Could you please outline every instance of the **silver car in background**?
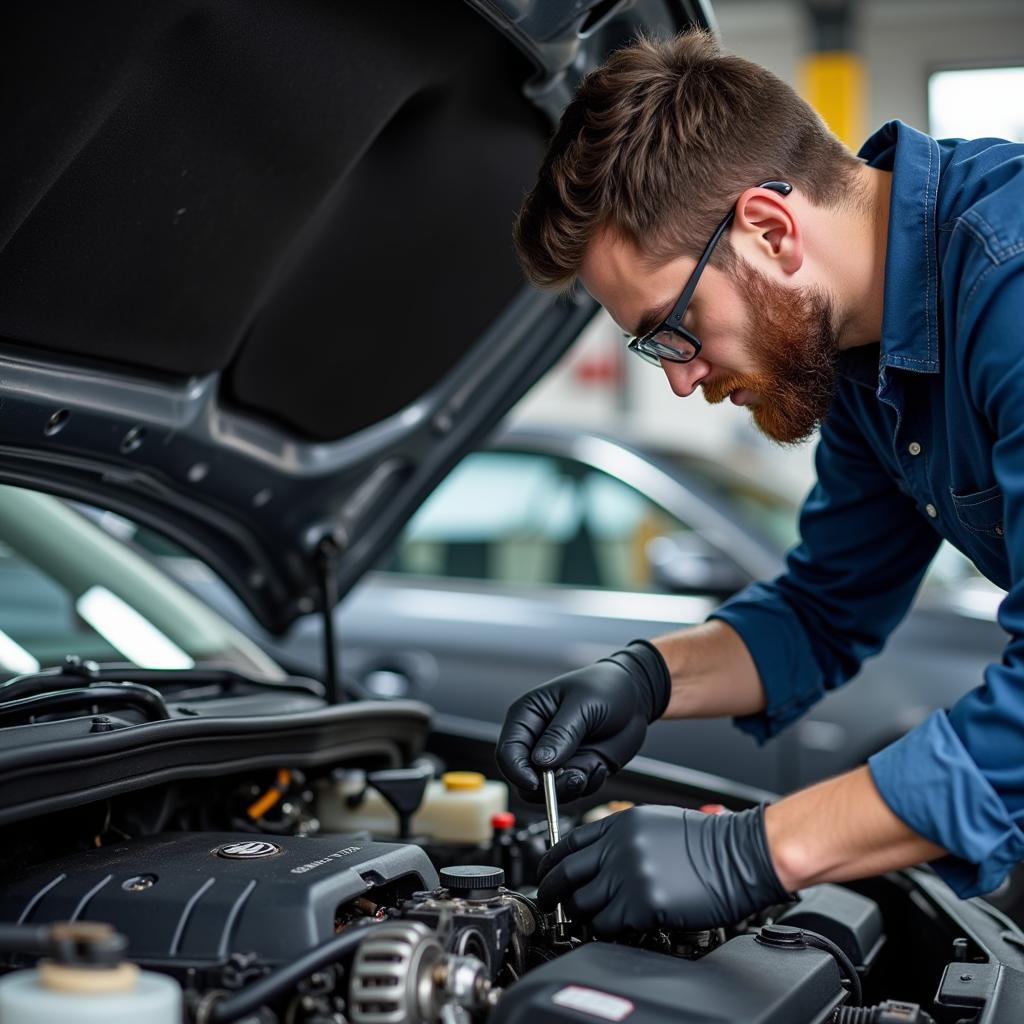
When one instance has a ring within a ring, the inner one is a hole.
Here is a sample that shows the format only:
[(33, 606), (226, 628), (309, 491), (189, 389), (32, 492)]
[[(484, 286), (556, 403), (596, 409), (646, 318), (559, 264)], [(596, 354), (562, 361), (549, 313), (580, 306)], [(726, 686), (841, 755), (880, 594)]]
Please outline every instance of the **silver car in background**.
[[(595, 434), (551, 428), (516, 428), (505, 430), (488, 448), (469, 454), (440, 485), (407, 526), (391, 555), (359, 584), (340, 607), (336, 618), (342, 665), (351, 685), (370, 696), (426, 698), (440, 713), (498, 724), (514, 697), (547, 679), (583, 664), (636, 637), (652, 637), (703, 620), (719, 602), (752, 580), (771, 578), (783, 569), (785, 550), (797, 540), (795, 499), (735, 469), (697, 456), (654, 451)], [(643, 754), (782, 792), (850, 767), (979, 683), (985, 663), (998, 657), (1005, 641), (994, 615), (1001, 593), (986, 583), (951, 549), (943, 550), (914, 607), (880, 656), (867, 663), (858, 678), (814, 707), (803, 720), (763, 747), (725, 721), (661, 722), (651, 730)], [(264, 638), (278, 657), (297, 668), (313, 670), (321, 654), (320, 624), (312, 617), (299, 621), (283, 643)]]

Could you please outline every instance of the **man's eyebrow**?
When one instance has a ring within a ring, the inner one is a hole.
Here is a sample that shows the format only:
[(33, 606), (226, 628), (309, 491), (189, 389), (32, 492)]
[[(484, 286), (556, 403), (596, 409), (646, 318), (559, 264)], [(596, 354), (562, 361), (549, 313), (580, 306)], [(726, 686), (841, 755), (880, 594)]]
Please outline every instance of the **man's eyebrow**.
[(656, 307), (650, 308), (643, 313), (634, 335), (641, 338), (661, 323), (674, 307), (676, 300), (672, 299)]

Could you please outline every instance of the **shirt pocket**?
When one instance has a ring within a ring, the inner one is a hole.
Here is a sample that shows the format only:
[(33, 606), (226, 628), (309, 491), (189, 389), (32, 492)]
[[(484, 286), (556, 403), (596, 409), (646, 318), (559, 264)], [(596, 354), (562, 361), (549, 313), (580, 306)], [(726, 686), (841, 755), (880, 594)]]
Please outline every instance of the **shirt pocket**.
[(951, 491), (951, 497), (959, 523), (973, 533), (998, 538), (1004, 537), (1003, 491), (998, 485), (994, 485), (981, 491), (971, 493), (961, 494)]

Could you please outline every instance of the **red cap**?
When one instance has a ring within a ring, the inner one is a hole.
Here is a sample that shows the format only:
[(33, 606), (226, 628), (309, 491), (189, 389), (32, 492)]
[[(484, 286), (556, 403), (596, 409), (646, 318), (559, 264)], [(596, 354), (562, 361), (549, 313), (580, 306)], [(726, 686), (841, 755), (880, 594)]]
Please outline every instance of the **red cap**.
[(498, 812), (492, 815), (491, 820), (491, 826), (495, 829), (504, 829), (514, 827), (516, 823), (516, 819), (513, 813), (505, 811), (506, 812)]
[(708, 814), (719, 814), (724, 812), (727, 810), (724, 805), (715, 803), (711, 803), (700, 806), (698, 811)]

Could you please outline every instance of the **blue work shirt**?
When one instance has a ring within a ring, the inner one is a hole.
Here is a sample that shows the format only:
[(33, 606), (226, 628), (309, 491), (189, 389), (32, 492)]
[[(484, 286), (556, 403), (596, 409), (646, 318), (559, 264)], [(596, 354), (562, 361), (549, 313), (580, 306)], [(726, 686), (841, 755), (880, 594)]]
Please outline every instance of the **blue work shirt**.
[(934, 866), (961, 897), (991, 891), (1024, 854), (1024, 146), (992, 139), (937, 141), (895, 120), (872, 136), (859, 153), (873, 167), (893, 171), (885, 276), (881, 343), (843, 351), (836, 398), (823, 424), (816, 454), (817, 483), (801, 509), (801, 543), (788, 557), (787, 572), (775, 581), (748, 587), (714, 614), (737, 630), (753, 655), (766, 691), (767, 710), (735, 721), (763, 741), (857, 672), (864, 658), (877, 652), (906, 612), (942, 538), (950, 542), (1007, 593), (997, 617), (1010, 639), (1003, 651), (995, 651), (978, 687), (869, 759), (869, 768), (883, 799), (909, 827), (950, 852)]

